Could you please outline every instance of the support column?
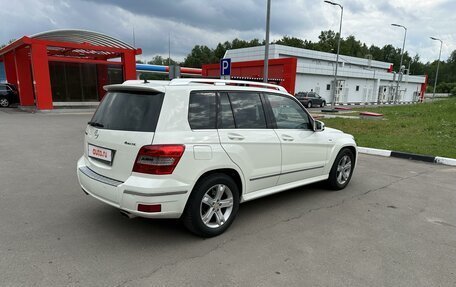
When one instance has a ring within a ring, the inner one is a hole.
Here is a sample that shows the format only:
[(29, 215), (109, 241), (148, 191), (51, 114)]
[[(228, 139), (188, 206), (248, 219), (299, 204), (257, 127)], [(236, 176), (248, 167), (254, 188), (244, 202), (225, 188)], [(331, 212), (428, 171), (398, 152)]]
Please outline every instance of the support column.
[(375, 79), (374, 86), (374, 95), (377, 103), (380, 103), (380, 79)]
[(34, 106), (34, 99), (32, 77), (30, 64), (29, 52), (29, 48), (21, 48), (16, 51), (15, 56), (15, 60), (18, 83), (18, 88), (20, 100), (20, 105), (25, 106)]
[(106, 65), (101, 64), (97, 64), (97, 83), (98, 99), (100, 102), (103, 98), (106, 92), (102, 87), (108, 84), (108, 66)]
[(32, 44), (31, 49), (31, 54), (32, 68), (34, 83), (34, 88), (36, 99), (36, 105), (37, 109), (42, 110), (46, 110), (53, 109), (52, 92), (51, 88), (50, 79), (49, 65), (46, 46), (41, 44)]
[(295, 58), (289, 58), (282, 61), (284, 61), (285, 62), (281, 63), (283, 66), (283, 75), (284, 81), (282, 85), (290, 94), (294, 95), (295, 91), (296, 78), (297, 70), (297, 59)]
[(135, 80), (136, 78), (136, 62), (135, 57), (136, 55), (134, 49), (130, 51), (124, 52), (122, 55), (122, 60), (123, 68), (124, 80)]
[(17, 87), (17, 77), (15, 60), (14, 51), (13, 51), (6, 53), (4, 56), (4, 63), (6, 78), (8, 83), (13, 84)]

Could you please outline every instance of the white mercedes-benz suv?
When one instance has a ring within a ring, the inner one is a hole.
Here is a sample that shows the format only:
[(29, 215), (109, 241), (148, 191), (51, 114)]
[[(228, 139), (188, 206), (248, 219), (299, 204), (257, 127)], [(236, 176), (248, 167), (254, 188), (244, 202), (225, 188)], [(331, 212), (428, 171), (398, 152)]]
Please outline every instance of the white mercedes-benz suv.
[(103, 202), (120, 209), (124, 215), (152, 218), (181, 218), (185, 226), (195, 234), (205, 237), (215, 236), (224, 232), (235, 219), (240, 203), (318, 181), (326, 181), (331, 189), (343, 189), (350, 181), (357, 158), (357, 148), (353, 137), (335, 129), (325, 128), (323, 123), (315, 120), (298, 101), (282, 87), (275, 85), (243, 81), (200, 79), (176, 79), (171, 81), (127, 81), (123, 84), (106, 86), (107, 93), (85, 130), (84, 154), (77, 163), (77, 176), (82, 189), (88, 194)]

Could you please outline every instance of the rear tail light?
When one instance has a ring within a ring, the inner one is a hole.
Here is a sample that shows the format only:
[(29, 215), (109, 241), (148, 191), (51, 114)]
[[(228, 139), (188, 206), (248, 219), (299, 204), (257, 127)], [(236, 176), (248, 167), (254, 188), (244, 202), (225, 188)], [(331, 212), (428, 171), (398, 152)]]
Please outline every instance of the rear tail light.
[(142, 147), (138, 153), (135, 163), (133, 167), (133, 172), (161, 175), (172, 174), (179, 161), (183, 154), (185, 149), (185, 145), (148, 145)]

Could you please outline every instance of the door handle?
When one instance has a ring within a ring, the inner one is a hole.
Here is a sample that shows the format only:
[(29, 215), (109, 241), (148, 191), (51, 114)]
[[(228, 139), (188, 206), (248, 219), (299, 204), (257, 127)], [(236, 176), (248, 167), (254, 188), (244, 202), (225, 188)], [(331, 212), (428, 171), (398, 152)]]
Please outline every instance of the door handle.
[(228, 136), (229, 139), (234, 140), (244, 140), (244, 137), (242, 135), (233, 133), (229, 133)]
[(294, 141), (294, 138), (291, 136), (284, 134), (281, 135), (283, 141)]

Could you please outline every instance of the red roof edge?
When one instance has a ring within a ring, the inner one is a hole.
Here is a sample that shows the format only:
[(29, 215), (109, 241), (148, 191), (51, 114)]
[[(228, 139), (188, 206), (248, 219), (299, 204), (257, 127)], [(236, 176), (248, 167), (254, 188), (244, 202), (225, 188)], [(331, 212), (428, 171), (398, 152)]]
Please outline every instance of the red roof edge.
[(31, 44), (31, 40), (29, 37), (25, 36), (23, 36), (23, 37), (9, 44), (1, 49), (0, 50), (0, 56), (1, 56), (23, 45), (27, 45)]

